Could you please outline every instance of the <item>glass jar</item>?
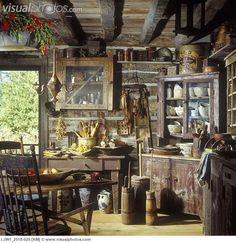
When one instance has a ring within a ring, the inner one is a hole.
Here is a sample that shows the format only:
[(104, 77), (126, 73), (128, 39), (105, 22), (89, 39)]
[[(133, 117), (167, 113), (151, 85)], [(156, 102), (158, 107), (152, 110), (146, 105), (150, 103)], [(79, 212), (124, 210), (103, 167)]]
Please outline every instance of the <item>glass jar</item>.
[(168, 84), (167, 91), (167, 98), (171, 98), (172, 96), (172, 89), (171, 84)]

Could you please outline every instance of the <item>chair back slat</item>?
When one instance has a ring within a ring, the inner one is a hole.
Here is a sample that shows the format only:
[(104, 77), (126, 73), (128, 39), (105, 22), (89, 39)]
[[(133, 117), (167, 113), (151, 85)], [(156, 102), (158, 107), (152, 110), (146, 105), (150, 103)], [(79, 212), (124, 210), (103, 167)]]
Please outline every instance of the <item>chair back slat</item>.
[(0, 153), (9, 154), (15, 154), (24, 155), (24, 149), (23, 140), (21, 136), (20, 141), (0, 141)]
[[(26, 224), (26, 230), (29, 236), (30, 234), (31, 236), (31, 230), (30, 223), (28, 218), (28, 214), (27, 210), (25, 210), (23, 215), (23, 220), (25, 220)], [(19, 181), (20, 191), (20, 198), (24, 198), (23, 186), (22, 177), (21, 179), (20, 174), (18, 170)], [(24, 209), (26, 208), (25, 200), (22, 200), (22, 205)], [(28, 174), (28, 169), (26, 173)]]

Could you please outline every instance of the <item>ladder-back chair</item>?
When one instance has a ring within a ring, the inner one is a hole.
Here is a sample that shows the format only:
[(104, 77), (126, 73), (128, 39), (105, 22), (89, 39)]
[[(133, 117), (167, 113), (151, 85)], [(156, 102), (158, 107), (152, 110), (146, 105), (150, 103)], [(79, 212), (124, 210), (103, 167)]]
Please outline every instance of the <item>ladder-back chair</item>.
[(23, 141), (22, 137), (20, 137), (20, 141), (0, 141), (0, 154), (19, 154), (24, 155)]
[[(54, 215), (53, 220), (50, 220), (50, 216), (42, 194), (38, 167), (34, 149), (34, 147), (31, 148), (32, 154), (31, 156), (4, 155), (0, 155), (0, 200), (2, 204), (2, 210), (5, 223), (5, 233), (8, 235), (69, 235), (71, 231), (70, 227), (66, 223), (65, 221), (60, 219)], [(33, 169), (35, 182), (31, 181), (32, 177), (29, 176)], [(37, 200), (33, 199), (35, 194), (37, 195)]]

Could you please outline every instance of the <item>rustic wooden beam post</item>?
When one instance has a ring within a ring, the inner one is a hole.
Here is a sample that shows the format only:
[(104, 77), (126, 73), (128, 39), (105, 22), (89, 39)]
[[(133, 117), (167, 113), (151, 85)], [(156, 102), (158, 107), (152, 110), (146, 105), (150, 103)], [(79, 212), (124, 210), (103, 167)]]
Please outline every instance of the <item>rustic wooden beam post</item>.
[(98, 5), (100, 6), (101, 16), (101, 21), (103, 26), (104, 32), (104, 40), (107, 41), (111, 41), (114, 39), (115, 27), (115, 7), (114, 0), (98, 0)]
[[(143, 27), (140, 37), (140, 43), (145, 44), (145, 43), (149, 43), (152, 39), (157, 37), (160, 35), (166, 24), (171, 15), (172, 14), (166, 14), (171, 11), (167, 11), (167, 7), (171, 1), (172, 0), (152, 0), (150, 7), (149, 13), (146, 17)], [(157, 32), (157, 27), (160, 23), (158, 34), (155, 34), (156, 30)], [(162, 23), (161, 25), (161, 22), (165, 22), (164, 24)]]

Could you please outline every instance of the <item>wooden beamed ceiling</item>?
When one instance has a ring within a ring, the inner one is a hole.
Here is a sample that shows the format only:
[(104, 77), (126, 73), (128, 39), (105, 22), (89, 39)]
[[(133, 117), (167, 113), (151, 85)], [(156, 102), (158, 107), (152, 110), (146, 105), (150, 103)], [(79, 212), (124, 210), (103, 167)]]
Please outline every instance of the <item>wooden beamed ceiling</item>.
[[(41, 18), (46, 18), (54, 22), (54, 30), (57, 37), (57, 43), (76, 46), (85, 44), (87, 40), (98, 39), (103, 39), (108, 45), (119, 46), (165, 46), (172, 47), (190, 43), (209, 34), (224, 21), (233, 16), (233, 9), (235, 9), (235, 0), (206, 0), (206, 14), (205, 28), (197, 35), (175, 35), (175, 13), (178, 9), (176, 4), (178, 0), (84, 0), (16, 0), (14, 1), (6, 1), (18, 4), (30, 4), (34, 6), (33, 13)], [(201, 21), (199, 12), (199, 8), (194, 8), (194, 24), (198, 26)], [(70, 11), (60, 11), (63, 7)]]

